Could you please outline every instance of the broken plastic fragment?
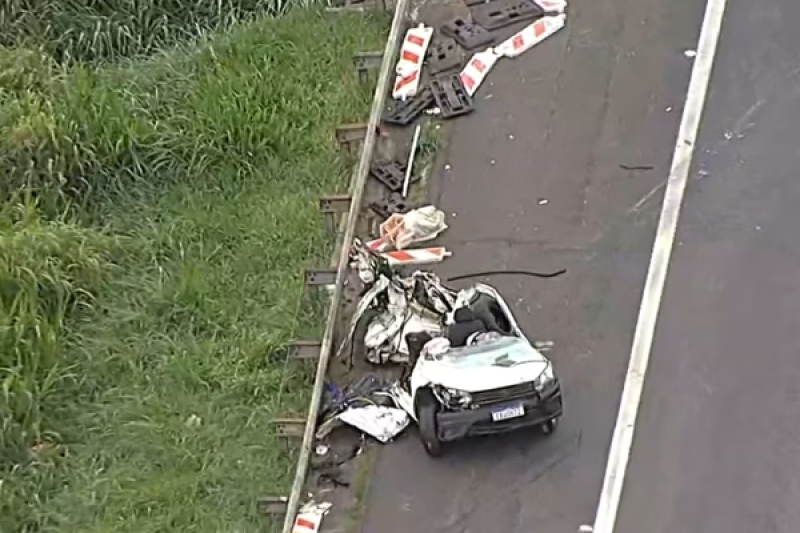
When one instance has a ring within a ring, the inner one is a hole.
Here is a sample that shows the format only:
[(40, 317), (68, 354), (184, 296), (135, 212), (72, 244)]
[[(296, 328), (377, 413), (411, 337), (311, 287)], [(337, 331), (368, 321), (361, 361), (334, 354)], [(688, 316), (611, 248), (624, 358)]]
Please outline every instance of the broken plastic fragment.
[(370, 435), (384, 444), (402, 432), (409, 425), (409, 417), (405, 410), (373, 405), (368, 406), (348, 409), (339, 415), (340, 420)]
[(328, 512), (333, 505), (328, 502), (317, 503), (311, 500), (301, 508), (295, 518), (294, 525), (291, 533), (318, 533), (323, 518)]
[(567, 7), (567, 0), (534, 0), (534, 3), (538, 5), (544, 12), (549, 13), (564, 13)]

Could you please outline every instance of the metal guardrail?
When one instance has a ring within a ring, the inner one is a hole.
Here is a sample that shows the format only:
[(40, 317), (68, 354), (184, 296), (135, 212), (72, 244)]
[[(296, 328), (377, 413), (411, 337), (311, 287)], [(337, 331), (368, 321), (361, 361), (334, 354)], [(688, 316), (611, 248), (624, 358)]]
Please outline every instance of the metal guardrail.
[(333, 344), (348, 268), (350, 247), (353, 241), (362, 206), (365, 189), (376, 142), (377, 133), (393, 73), (393, 67), (403, 33), (407, 10), (410, 0), (397, 0), (391, 27), (383, 55), (366, 132), (359, 160), (351, 184), (351, 202), (345, 225), (344, 235), (339, 246), (339, 254), (336, 273), (336, 280), (324, 329), (311, 399), (295, 475), (289, 497), (282, 533), (291, 533), (305, 487), (311, 453), (327, 370), (333, 349)]

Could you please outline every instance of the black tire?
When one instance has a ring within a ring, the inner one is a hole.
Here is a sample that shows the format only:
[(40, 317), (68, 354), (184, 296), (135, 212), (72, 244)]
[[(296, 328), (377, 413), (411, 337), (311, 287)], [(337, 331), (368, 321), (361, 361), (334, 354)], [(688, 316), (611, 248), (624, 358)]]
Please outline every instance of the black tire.
[(442, 442), (438, 438), (436, 415), (438, 408), (437, 402), (432, 393), (428, 390), (422, 390), (417, 393), (418, 395), (415, 408), (418, 422), (418, 431), (421, 442), (427, 454), (431, 457), (440, 457), (443, 452)]
[(548, 436), (552, 435), (555, 431), (557, 427), (558, 423), (558, 418), (554, 418), (548, 421), (541, 424), (541, 429), (543, 433)]

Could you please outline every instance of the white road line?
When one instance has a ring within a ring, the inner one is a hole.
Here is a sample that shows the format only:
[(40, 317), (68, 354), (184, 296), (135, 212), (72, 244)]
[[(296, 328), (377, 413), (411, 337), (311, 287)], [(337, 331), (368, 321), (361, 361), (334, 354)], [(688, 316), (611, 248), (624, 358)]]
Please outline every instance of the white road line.
[(704, 107), (727, 0), (707, 0), (699, 42), (678, 134), (663, 204), (641, 303), (617, 420), (614, 430), (607, 464), (593, 529), (594, 533), (613, 533), (634, 435), (636, 421), (666, 277), (701, 118)]

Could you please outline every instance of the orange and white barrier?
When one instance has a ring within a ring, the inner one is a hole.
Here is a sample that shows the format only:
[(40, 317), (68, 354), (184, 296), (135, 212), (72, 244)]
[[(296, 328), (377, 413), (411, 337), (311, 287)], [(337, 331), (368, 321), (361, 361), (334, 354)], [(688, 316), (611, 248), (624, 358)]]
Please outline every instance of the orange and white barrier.
[(422, 68), (426, 53), (433, 34), (433, 28), (421, 24), (417, 27), (411, 28), (407, 31), (400, 50), (400, 57), (396, 66), (396, 78), (392, 93), (394, 99), (404, 100), (417, 94), (419, 86)]
[(470, 96), (473, 96), (499, 58), (493, 48), (489, 48), (483, 51), (475, 53), (465, 66), (461, 72), (460, 77), (465, 89)]
[(401, 266), (427, 264), (437, 263), (452, 255), (446, 248), (442, 247), (425, 248), (404, 250), (396, 250), (379, 254), (388, 260), (390, 266)]
[(327, 502), (323, 503), (316, 503), (312, 501), (303, 506), (299, 511), (295, 519), (292, 533), (318, 533), (323, 518), (331, 508), (332, 504)]
[(552, 14), (560, 14), (565, 12), (567, 7), (567, 0), (533, 0), (545, 13)]
[(380, 239), (375, 239), (366, 243), (366, 247), (371, 251), (376, 252), (382, 251), (382, 250), (389, 245), (383, 241), (384, 240)]
[(496, 47), (496, 52), (505, 57), (512, 58), (520, 55), (543, 41), (554, 34), (565, 26), (566, 14), (560, 14), (558, 15), (542, 17), (524, 28), (517, 33)]

